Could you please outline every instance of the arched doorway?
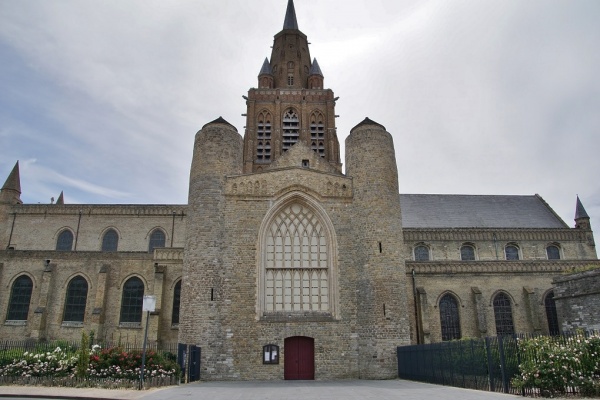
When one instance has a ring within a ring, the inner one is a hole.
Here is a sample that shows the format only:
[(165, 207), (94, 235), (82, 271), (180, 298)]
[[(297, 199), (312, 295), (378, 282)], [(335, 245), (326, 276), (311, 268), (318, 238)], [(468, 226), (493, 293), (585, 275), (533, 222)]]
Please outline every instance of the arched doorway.
[(286, 338), (284, 342), (284, 380), (314, 380), (314, 338), (299, 336), (292, 337)]

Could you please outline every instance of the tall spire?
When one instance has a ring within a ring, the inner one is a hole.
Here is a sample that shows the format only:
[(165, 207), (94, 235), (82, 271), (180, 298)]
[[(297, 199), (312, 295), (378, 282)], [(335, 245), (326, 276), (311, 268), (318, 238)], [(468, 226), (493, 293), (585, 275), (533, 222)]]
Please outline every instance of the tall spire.
[(285, 17), (283, 29), (292, 29), (299, 30), (294, 6), (293, 0), (288, 0), (288, 3)]

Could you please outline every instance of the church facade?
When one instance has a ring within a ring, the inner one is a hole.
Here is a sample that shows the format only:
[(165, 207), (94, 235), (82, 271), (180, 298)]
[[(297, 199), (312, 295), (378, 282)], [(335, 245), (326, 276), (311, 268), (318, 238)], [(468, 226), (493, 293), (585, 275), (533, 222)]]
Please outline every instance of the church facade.
[(247, 121), (244, 135), (221, 117), (207, 124), (196, 134), (190, 176), (188, 205), (121, 205), (65, 204), (62, 194), (55, 204), (22, 204), (18, 162), (0, 191), (0, 339), (79, 339), (82, 330), (94, 330), (96, 337), (125, 342), (142, 341), (146, 315), (142, 311), (142, 296), (156, 295), (156, 309), (149, 317), (149, 341), (200, 346), (202, 379), (383, 379), (396, 377), (396, 346), (525, 332), (552, 333), (560, 329), (554, 305), (552, 279), (566, 270), (598, 264), (589, 217), (577, 198), (575, 228), (570, 228), (540, 196), (499, 196), (400, 194), (393, 139), (384, 126), (367, 118), (355, 126), (345, 140), (345, 172), (342, 167), (335, 121), (335, 94), (324, 85), (324, 76), (316, 59), (311, 58), (306, 34), (299, 31), (293, 1), (289, 0), (282, 31), (275, 35), (270, 58), (265, 59), (258, 76), (258, 87), (250, 89), (246, 97)]

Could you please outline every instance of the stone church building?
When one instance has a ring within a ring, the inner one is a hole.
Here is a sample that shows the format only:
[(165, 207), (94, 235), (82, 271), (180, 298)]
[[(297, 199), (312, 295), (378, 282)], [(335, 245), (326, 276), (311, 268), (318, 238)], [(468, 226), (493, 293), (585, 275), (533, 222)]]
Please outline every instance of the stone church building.
[(0, 339), (79, 339), (83, 330), (93, 330), (98, 338), (140, 343), (147, 318), (141, 307), (144, 294), (157, 296), (156, 310), (149, 315), (149, 341), (161, 343), (179, 343), (200, 346), (202, 379), (380, 379), (396, 377), (396, 347), (401, 345), (526, 332), (553, 333), (559, 329), (553, 297), (552, 279), (566, 270), (598, 263), (589, 216), (577, 198), (574, 229), (569, 227), (540, 196), (400, 194), (393, 138), (383, 125), (368, 119), (358, 121), (345, 140), (345, 162), (342, 170), (333, 91), (327, 88), (318, 61), (310, 56), (307, 36), (299, 30), (293, 2), (289, 0), (282, 30), (275, 35), (271, 54), (260, 67), (257, 85), (246, 95), (247, 121), (244, 135), (221, 117), (207, 124), (196, 134), (190, 176), (188, 205), (135, 205), (65, 204), (62, 194), (55, 204), (22, 204), (18, 163), (9, 175), (0, 192)]

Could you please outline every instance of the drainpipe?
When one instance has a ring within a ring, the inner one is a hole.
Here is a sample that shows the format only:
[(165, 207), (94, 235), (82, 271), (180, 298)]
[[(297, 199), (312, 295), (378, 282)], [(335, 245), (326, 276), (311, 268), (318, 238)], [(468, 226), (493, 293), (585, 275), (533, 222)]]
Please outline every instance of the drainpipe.
[(416, 326), (416, 334), (417, 344), (421, 344), (420, 332), (420, 328), (418, 311), (417, 298), (418, 300), (416, 285), (416, 273), (414, 267), (412, 270), (413, 296), (414, 298), (415, 328)]

